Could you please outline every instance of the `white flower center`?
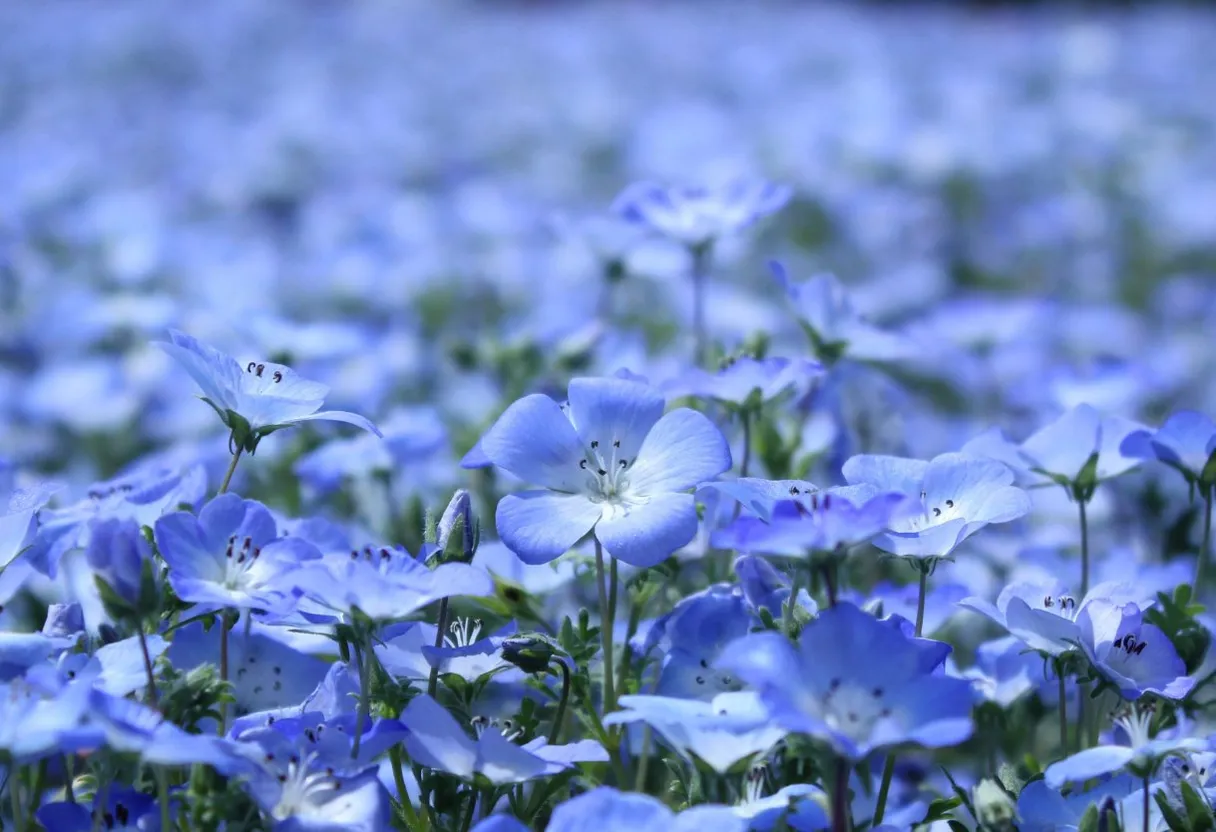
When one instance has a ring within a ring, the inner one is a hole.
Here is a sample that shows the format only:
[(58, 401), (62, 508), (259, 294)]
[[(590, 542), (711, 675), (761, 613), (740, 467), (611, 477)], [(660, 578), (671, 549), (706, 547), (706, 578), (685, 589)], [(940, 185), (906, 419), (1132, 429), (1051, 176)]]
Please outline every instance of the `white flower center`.
[(1129, 744), (1132, 748), (1138, 748), (1146, 745), (1152, 740), (1152, 731), (1153, 709), (1133, 706), (1126, 712), (1114, 720), (1115, 725), (1122, 728), (1128, 736)]
[(448, 648), (459, 648), (468, 646), (476, 642), (482, 630), (482, 621), (469, 618), (458, 618), (451, 623), (449, 630), (452, 635), (444, 637), (443, 642)]
[(821, 702), (823, 720), (833, 729), (855, 741), (862, 741), (868, 738), (879, 719), (890, 717), (892, 712), (884, 697), (886, 692), (880, 687), (867, 689), (852, 683), (844, 684), (838, 679), (833, 679)]
[(260, 555), (261, 549), (253, 546), (251, 537), (245, 537), (238, 547), (238, 538), (230, 535), (225, 555), (225, 565), (224, 586), (231, 590), (243, 589), (249, 584), (248, 575), (249, 571)]
[(634, 461), (623, 456), (621, 452), (621, 440), (615, 438), (606, 443), (593, 439), (585, 450), (585, 458), (579, 461), (579, 466), (586, 476), (584, 485), (586, 492), (592, 501), (621, 504), (629, 501), (629, 479), (627, 475)]
[(954, 499), (950, 498), (942, 500), (930, 500), (926, 492), (921, 491), (922, 512), (918, 515), (909, 516), (896, 526), (892, 526), (893, 530), (899, 532), (917, 532), (940, 525), (955, 519), (964, 517), (962, 509)]
[(477, 739), (481, 738), (487, 729), (492, 729), (497, 731), (509, 741), (513, 742), (523, 736), (523, 730), (517, 726), (515, 722), (508, 718), (500, 719), (483, 716), (475, 716), (470, 722)]
[(750, 768), (745, 776), (739, 805), (745, 805), (758, 802), (764, 796), (767, 768), (763, 763)]
[(296, 755), (291, 756), (285, 772), (279, 773), (277, 777), (282, 786), (279, 799), (272, 813), (274, 819), (281, 820), (297, 815), (302, 810), (314, 807), (324, 801), (317, 799), (322, 795), (340, 789), (342, 785), (341, 781), (335, 777), (332, 769), (316, 771), (311, 769), (311, 765), (318, 755), (312, 751), (302, 759)]

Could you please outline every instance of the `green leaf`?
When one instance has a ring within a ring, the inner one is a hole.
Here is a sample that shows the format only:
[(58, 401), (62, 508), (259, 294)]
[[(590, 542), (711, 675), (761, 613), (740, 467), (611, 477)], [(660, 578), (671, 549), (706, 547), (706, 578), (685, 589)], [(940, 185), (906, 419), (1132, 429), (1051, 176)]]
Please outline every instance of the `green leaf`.
[(930, 805), (926, 815), (921, 823), (929, 823), (950, 818), (954, 809), (961, 805), (961, 801), (956, 797), (946, 798), (936, 798)]
[(1159, 791), (1153, 796), (1169, 828), (1175, 832), (1187, 832), (1189, 827), (1187, 822), (1175, 809), (1169, 802), (1163, 791)]
[(1078, 825), (1078, 832), (1097, 832), (1099, 821), (1099, 809), (1097, 804), (1091, 804), (1085, 812)]
[(1181, 784), (1181, 791), (1187, 815), (1188, 827), (1192, 832), (1211, 832), (1216, 826), (1216, 822), (1206, 799), (1200, 796), (1189, 782), (1184, 780)]

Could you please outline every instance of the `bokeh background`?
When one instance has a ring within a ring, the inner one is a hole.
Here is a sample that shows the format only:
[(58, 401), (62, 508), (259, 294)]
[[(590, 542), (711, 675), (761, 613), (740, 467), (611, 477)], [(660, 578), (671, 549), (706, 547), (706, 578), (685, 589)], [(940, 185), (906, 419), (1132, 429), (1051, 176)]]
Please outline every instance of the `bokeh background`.
[(339, 428), (285, 433), (264, 444), (242, 487), (293, 509), (325, 496), (342, 477), (397, 466), (395, 501), (438, 495), (462, 479), (457, 460), (513, 395), (562, 388), (569, 373), (631, 369), (658, 377), (688, 356), (686, 252), (648, 239), (618, 251), (628, 268), (606, 304), (604, 245), (593, 224), (623, 187), (638, 180), (698, 183), (755, 175), (794, 186), (797, 196), (777, 218), (719, 247), (708, 312), (714, 335), (728, 351), (760, 334), (787, 354), (806, 348), (766, 265), (778, 258), (797, 276), (834, 271), (865, 314), (918, 344), (899, 369), (902, 384), (860, 376), (854, 449), (923, 455), (951, 448), (993, 422), (1020, 433), (1080, 398), (1131, 417), (1154, 418), (1177, 404), (1213, 411), (1216, 233), (1216, 15), (1206, 6), (1087, 7), (755, 2), (287, 2), (118, 0), (114, 2), (0, 3), (0, 452), (3, 466), (84, 483), (152, 462), (199, 460), (220, 471), (228, 454), (222, 429), (189, 380), (149, 343), (176, 326), (239, 356), (281, 359), (334, 387), (328, 405), (369, 414), (385, 425), (391, 458)]

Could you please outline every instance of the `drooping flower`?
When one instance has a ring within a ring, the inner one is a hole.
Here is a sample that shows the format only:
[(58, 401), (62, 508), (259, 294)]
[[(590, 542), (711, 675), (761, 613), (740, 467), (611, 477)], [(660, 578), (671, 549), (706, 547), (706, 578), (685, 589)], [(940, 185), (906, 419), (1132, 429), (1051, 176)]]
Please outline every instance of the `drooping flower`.
[(542, 563), (555, 559), (592, 531), (610, 555), (636, 566), (653, 566), (693, 539), (698, 523), (693, 496), (686, 491), (730, 468), (730, 451), (720, 431), (701, 413), (681, 407), (664, 415), (664, 398), (642, 383), (615, 378), (579, 378), (570, 382), (567, 410), (546, 395), (529, 395), (511, 405), (481, 440), (481, 448), (489, 461), (522, 479), (547, 488), (508, 495), (498, 503), (496, 518), (499, 536), (525, 563)]
[(717, 186), (664, 186), (648, 182), (637, 183), (625, 189), (614, 201), (613, 210), (628, 220), (646, 225), (657, 233), (689, 247), (705, 246), (722, 237), (734, 234), (784, 207), (793, 193), (788, 187), (758, 180), (733, 180)]
[(1216, 484), (1216, 421), (1199, 412), (1183, 410), (1171, 414), (1158, 430), (1145, 429), (1133, 431), (1125, 436), (1118, 450), (1126, 457), (1146, 460), (1155, 459), (1165, 463), (1179, 471), (1189, 483), (1196, 483), (1208, 488)]
[(1024, 644), (1013, 635), (980, 644), (976, 651), (976, 662), (974, 666), (962, 671), (959, 676), (972, 682), (978, 694), (982, 699), (1006, 708), (1037, 688), (1043, 681), (1043, 665), (1041, 659), (1033, 653), (1027, 652)]
[(1136, 699), (1148, 692), (1173, 700), (1185, 698), (1197, 681), (1186, 673), (1186, 667), (1171, 641), (1159, 628), (1143, 619), (1141, 608), (1135, 603), (1119, 604), (1100, 598), (1088, 604), (1078, 614), (1081, 647), (1095, 668), (1105, 677), (1116, 685), (1126, 699)]
[[(824, 611), (803, 630), (797, 649), (782, 635), (771, 631), (748, 635), (727, 647), (717, 664), (759, 690), (775, 721), (787, 730), (805, 733), (824, 739), (842, 756), (858, 761), (874, 750), (906, 742), (938, 748), (959, 743), (971, 736), (972, 690), (968, 682), (935, 673), (951, 650), (947, 644), (906, 636), (898, 620), (880, 621), (851, 604), (844, 602)], [(859, 662), (858, 656), (881, 656), (883, 661)]]
[(243, 366), (234, 358), (175, 330), (169, 330), (170, 341), (155, 343), (181, 365), (202, 390), (204, 400), (217, 411), (225, 425), (239, 435), (247, 451), (254, 448), (261, 437), (275, 430), (309, 421), (321, 420), (344, 422), (379, 435), (378, 428), (364, 417), (350, 412), (320, 410), (329, 391), (327, 385), (304, 379), (287, 366), (260, 361), (250, 361)]
[(945, 557), (963, 541), (989, 524), (1011, 522), (1030, 511), (1030, 499), (1023, 490), (1014, 486), (1014, 472), (998, 462), (957, 453), (945, 453), (929, 461), (877, 455), (860, 455), (852, 457), (844, 463), (843, 474), (850, 484), (868, 484), (881, 491), (893, 491), (920, 499), (922, 511), (905, 512), (895, 518), (887, 533), (877, 536), (873, 542), (879, 548), (897, 555), (913, 557)]

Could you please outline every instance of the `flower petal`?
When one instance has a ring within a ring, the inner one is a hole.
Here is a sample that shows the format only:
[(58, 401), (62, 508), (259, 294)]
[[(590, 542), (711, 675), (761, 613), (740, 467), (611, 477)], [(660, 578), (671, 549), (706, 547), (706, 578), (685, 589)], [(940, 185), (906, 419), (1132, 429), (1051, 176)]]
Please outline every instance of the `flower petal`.
[(649, 498), (647, 502), (605, 514), (595, 528), (596, 536), (613, 557), (635, 566), (644, 568), (657, 564), (694, 538), (699, 524), (692, 494), (658, 494)]
[[(660, 392), (646, 384), (619, 378), (576, 378), (570, 382), (568, 391), (570, 416), (583, 445), (588, 446), (597, 440), (600, 444), (599, 451), (607, 457), (615, 450), (619, 458), (632, 460), (637, 457), (644, 440), (663, 414), (665, 400)], [(614, 449), (608, 447), (615, 442), (621, 443)]]
[(299, 422), (313, 420), (335, 421), (352, 425), (372, 433), (378, 437), (383, 438), (383, 435), (376, 425), (366, 418), (358, 414), (344, 411), (321, 411), (290, 420), (294, 422)]
[(484, 457), (495, 465), (528, 482), (563, 492), (577, 492), (586, 479), (578, 464), (584, 457), (585, 449), (569, 419), (557, 403), (547, 396), (535, 394), (524, 397), (510, 405), (483, 437), (480, 444)]
[(729, 445), (720, 430), (704, 414), (685, 408), (679, 408), (663, 416), (646, 437), (638, 452), (637, 460), (630, 472), (630, 486), (639, 493), (646, 494), (679, 491), (691, 488), (728, 470), (732, 464)]
[(549, 562), (563, 554), (589, 532), (601, 516), (602, 508), (582, 495), (573, 495), (542, 491), (529, 491), (506, 496), (497, 504), (496, 525), (500, 538), (524, 563), (536, 565)]

